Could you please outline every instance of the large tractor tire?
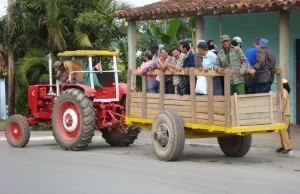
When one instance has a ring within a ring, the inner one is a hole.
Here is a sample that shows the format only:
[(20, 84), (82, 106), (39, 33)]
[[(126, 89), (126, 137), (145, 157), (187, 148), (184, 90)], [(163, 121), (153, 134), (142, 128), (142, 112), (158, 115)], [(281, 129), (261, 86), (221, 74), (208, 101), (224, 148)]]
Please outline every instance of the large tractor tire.
[(9, 117), (6, 123), (6, 129), (5, 134), (8, 142), (12, 147), (23, 148), (28, 144), (30, 137), (30, 128), (26, 118), (21, 115), (13, 115)]
[(140, 128), (133, 126), (132, 126), (125, 129), (113, 129), (109, 130), (109, 129), (102, 130), (102, 136), (106, 141), (106, 142), (112, 146), (119, 147), (127, 147), (130, 145), (134, 143), (134, 142), (137, 138), (140, 132)]
[(91, 141), (94, 134), (96, 128), (95, 124), (96, 120), (95, 115), (95, 111), (91, 100), (79, 89), (72, 88), (67, 90), (60, 95), (55, 102), (53, 110), (52, 121), (52, 128), (55, 139), (59, 144), (63, 148), (67, 150), (82, 150), (86, 148)]
[(155, 154), (160, 160), (165, 161), (174, 161), (178, 160), (181, 156), (184, 148), (185, 142), (185, 134), (184, 127), (182, 119), (176, 112), (170, 110), (166, 110), (157, 114), (152, 125), (152, 142)]
[(226, 156), (231, 157), (242, 157), (246, 155), (250, 149), (252, 141), (252, 135), (246, 135), (244, 136), (235, 136), (219, 137), (218, 139), (219, 145), (222, 151)]

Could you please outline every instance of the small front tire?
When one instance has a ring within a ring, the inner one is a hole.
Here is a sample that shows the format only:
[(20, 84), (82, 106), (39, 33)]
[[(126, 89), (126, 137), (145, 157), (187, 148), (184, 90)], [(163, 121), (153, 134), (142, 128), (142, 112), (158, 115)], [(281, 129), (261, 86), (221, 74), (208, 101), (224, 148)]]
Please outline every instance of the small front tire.
[(30, 137), (30, 128), (28, 122), (25, 117), (16, 114), (9, 117), (6, 123), (6, 129), (5, 134), (8, 142), (12, 147), (23, 148), (28, 144)]

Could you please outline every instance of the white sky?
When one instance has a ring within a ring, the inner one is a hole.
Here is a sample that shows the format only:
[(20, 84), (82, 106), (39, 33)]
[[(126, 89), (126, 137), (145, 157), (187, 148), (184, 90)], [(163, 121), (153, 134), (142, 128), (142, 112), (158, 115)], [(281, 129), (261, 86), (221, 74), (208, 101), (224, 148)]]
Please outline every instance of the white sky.
[(135, 6), (141, 6), (149, 4), (160, 1), (161, 0), (125, 0), (123, 1), (128, 2), (134, 5)]
[[(128, 2), (132, 4), (137, 7), (140, 6), (146, 5), (149, 4), (160, 1), (161, 0), (124, 0), (122, 1)], [(6, 14), (6, 12), (7, 0), (0, 0), (0, 17)]]

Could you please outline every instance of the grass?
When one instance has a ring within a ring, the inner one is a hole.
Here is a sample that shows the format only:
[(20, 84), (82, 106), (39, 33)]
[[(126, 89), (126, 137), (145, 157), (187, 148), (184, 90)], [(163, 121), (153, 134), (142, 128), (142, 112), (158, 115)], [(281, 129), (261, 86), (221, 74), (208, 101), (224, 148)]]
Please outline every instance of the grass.
[(5, 120), (0, 120), (0, 131), (4, 131), (6, 122)]

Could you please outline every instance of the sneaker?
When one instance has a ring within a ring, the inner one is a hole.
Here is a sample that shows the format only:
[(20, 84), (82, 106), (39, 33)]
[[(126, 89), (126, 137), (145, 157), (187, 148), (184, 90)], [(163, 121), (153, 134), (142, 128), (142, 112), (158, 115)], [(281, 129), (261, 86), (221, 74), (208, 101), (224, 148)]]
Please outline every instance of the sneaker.
[(283, 150), (284, 152), (284, 149), (280, 147), (281, 148), (276, 149), (276, 152), (281, 153)]
[(287, 149), (289, 150), (284, 150), (280, 153), (284, 154), (287, 154), (293, 149)]

